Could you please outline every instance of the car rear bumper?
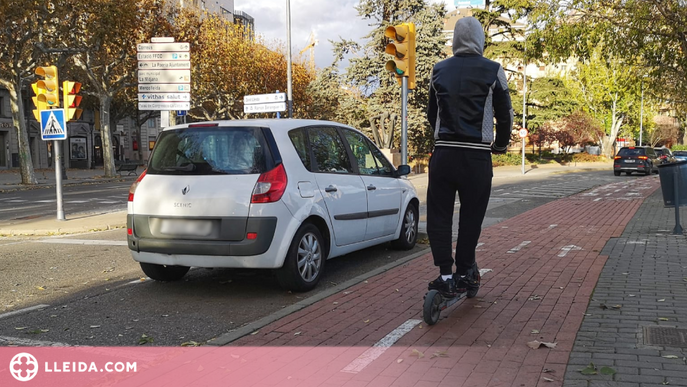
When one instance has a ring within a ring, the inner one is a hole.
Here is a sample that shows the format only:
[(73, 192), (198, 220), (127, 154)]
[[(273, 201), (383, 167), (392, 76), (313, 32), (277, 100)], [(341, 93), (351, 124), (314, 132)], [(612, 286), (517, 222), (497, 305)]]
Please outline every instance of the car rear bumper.
[[(134, 253), (152, 253), (168, 255), (234, 256), (251, 256), (263, 254), (269, 249), (274, 237), (277, 225), (277, 217), (250, 217), (242, 219), (246, 231), (242, 233), (242, 238), (230, 238), (235, 240), (209, 239), (200, 238), (196, 239), (166, 238), (155, 237), (151, 231), (151, 217), (127, 214), (127, 229), (132, 231), (127, 237), (129, 249)], [(220, 220), (223, 222), (242, 223), (233, 218)], [(255, 239), (249, 239), (245, 237), (246, 233), (256, 233)]]

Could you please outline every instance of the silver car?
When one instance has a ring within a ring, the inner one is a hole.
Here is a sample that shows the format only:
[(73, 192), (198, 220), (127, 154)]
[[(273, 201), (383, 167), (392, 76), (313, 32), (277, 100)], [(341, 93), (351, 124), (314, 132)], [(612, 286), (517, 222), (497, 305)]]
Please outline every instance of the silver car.
[(351, 127), (328, 121), (275, 119), (271, 120), (239, 120), (197, 123), (166, 128), (157, 139), (146, 170), (131, 188), (128, 206), (128, 245), (134, 258), (150, 278), (165, 281), (180, 280), (191, 267), (258, 268), (275, 270), (278, 282), (287, 289), (301, 291), (313, 289), (323, 273), (326, 260), (388, 241), (400, 249), (413, 249), (417, 238), (419, 200), (414, 187), (405, 177), (411, 170), (405, 164), (396, 169), (364, 134)]

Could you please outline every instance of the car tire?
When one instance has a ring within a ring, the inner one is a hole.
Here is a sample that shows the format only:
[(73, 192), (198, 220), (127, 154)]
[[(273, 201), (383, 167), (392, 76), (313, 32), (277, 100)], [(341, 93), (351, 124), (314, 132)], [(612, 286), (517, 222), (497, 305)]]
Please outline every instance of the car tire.
[(398, 239), (391, 242), (391, 247), (400, 250), (409, 250), (413, 248), (417, 242), (418, 230), (418, 210), (414, 204), (410, 203), (405, 212), (402, 221), (401, 231)]
[(620, 176), (621, 172), (619, 171), (614, 171), (614, 176)]
[(648, 169), (647, 172), (646, 170), (644, 174), (647, 176), (651, 175), (653, 170), (653, 168)]
[(277, 280), (281, 287), (287, 290), (301, 292), (309, 291), (316, 286), (324, 271), (327, 253), (322, 234), (316, 226), (310, 223), (304, 223), (297, 231), (292, 241), (286, 256), (283, 266), (275, 272)]
[(180, 280), (189, 271), (190, 267), (182, 266), (163, 265), (146, 263), (141, 262), (140, 265), (143, 272), (149, 277), (154, 280), (159, 281), (163, 281), (168, 282)]

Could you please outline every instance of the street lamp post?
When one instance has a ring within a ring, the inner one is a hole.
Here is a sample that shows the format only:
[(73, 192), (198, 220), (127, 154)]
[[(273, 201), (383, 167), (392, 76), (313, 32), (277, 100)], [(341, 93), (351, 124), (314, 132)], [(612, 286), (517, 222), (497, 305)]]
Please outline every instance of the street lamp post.
[(641, 94), (640, 115), (640, 131), (639, 146), (642, 146), (643, 134), (643, 105), (644, 97), (643, 82), (643, 78), (647, 76), (645, 74), (642, 78), (641, 83)]
[[(526, 72), (527, 68), (526, 51), (527, 46), (526, 43), (527, 36), (525, 33), (524, 59), (523, 62), (523, 114), (522, 125), (523, 129), (526, 129), (526, 94), (527, 90), (526, 79), (527, 75)], [(522, 174), (525, 175), (525, 138), (523, 135), (521, 144), (522, 152)]]
[(286, 0), (286, 13), (287, 35), (287, 101), (289, 118), (293, 118), (293, 112), (292, 89), (292, 63), (291, 40), (291, 25), (290, 4), (290, 0)]

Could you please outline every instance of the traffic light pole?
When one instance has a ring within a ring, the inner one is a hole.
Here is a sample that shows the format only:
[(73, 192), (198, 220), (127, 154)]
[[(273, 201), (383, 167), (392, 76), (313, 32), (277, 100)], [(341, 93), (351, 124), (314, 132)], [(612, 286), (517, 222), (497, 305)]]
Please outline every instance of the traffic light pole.
[(408, 162), (407, 145), (408, 121), (408, 108), (407, 104), (408, 98), (408, 77), (402, 77), (402, 133), (401, 135), (402, 159), (401, 163), (406, 166)]
[(53, 147), (55, 155), (55, 166), (56, 188), (57, 215), (57, 220), (65, 220), (65, 216), (63, 208), (62, 181), (62, 158), (60, 142), (61, 141), (55, 140), (53, 142)]

